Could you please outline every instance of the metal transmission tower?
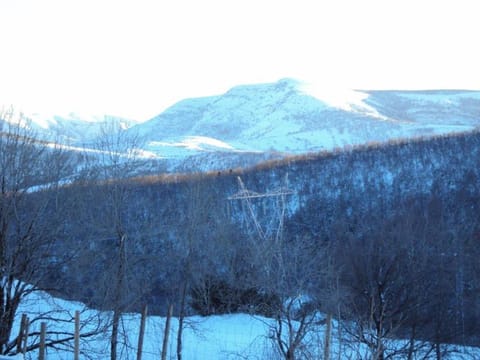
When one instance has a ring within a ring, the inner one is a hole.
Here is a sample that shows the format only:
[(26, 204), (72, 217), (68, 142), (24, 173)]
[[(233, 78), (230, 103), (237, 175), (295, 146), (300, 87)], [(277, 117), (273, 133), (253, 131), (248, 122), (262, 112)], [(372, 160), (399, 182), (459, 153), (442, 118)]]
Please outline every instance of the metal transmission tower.
[(295, 194), (295, 191), (289, 189), (288, 186), (288, 173), (286, 173), (284, 181), (285, 185), (275, 190), (265, 193), (259, 193), (247, 189), (240, 176), (236, 177), (239, 185), (239, 191), (226, 199), (231, 200), (241, 200), (243, 204), (245, 204), (248, 212), (254, 224), (255, 229), (262, 240), (267, 240), (267, 235), (260, 224), (256, 215), (255, 214), (252, 203), (252, 199), (255, 199), (271, 197), (277, 197), (280, 201), (280, 208), (281, 212), (279, 215), (279, 222), (275, 239), (277, 241), (281, 238), (284, 222), (286, 207), (286, 196)]

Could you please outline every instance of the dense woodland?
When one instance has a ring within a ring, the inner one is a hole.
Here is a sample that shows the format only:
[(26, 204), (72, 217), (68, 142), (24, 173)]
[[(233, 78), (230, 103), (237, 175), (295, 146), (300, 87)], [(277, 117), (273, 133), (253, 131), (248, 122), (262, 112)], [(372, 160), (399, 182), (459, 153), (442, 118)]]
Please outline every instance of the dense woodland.
[[(479, 257), (480, 133), (476, 132), (431, 138), (402, 140), (384, 144), (373, 144), (267, 162), (253, 168), (198, 174), (139, 177), (135, 170), (140, 159), (120, 157), (118, 149), (108, 148), (119, 139), (106, 139), (102, 146), (108, 158), (91, 160), (69, 183), (54, 182), (78, 172), (78, 159), (60, 149), (46, 149), (24, 134), (8, 135), (4, 128), (0, 144), (1, 164), (0, 230), (2, 270), (2, 293), (11, 293), (18, 279), (58, 296), (82, 301), (93, 307), (112, 310), (116, 315), (128, 311), (139, 311), (147, 302), (152, 313), (164, 314), (170, 304), (174, 304), (175, 315), (182, 319), (189, 314), (207, 315), (234, 312), (261, 314), (278, 319), (278, 337), (282, 338), (282, 324), (297, 321), (301, 325), (286, 343), (279, 342), (280, 349), (287, 359), (294, 359), (304, 336), (318, 318), (318, 312), (343, 320), (348, 334), (370, 348), (374, 359), (384, 359), (396, 352), (412, 359), (423, 340), (429, 340), (441, 358), (437, 343), (479, 344)], [(10, 303), (1, 301), (1, 353), (8, 353), (10, 334), (6, 325), (15, 312)], [(389, 349), (389, 338), (411, 339), (403, 349)], [(41, 168), (46, 171), (41, 180), (31, 178)], [(20, 173), (14, 166), (33, 166)]]
[[(358, 327), (355, 332), (373, 327), (383, 336), (413, 336), (443, 342), (477, 343), (479, 309), (478, 304), (478, 213), (479, 133), (367, 146), (333, 153), (317, 154), (266, 164), (249, 170), (171, 178), (120, 180), (95, 186), (74, 186), (64, 189), (61, 198), (79, 198), (68, 226), (78, 230), (65, 234), (67, 248), (75, 249), (81, 243), (76, 261), (68, 266), (61, 289), (69, 289), (66, 295), (109, 308), (119, 297), (106, 286), (118, 274), (117, 257), (125, 256), (124, 282), (125, 310), (137, 309), (146, 301), (157, 313), (164, 313), (172, 301), (180, 311), (205, 315), (236, 311), (251, 311), (273, 316), (284, 301), (298, 294), (306, 294), (313, 303), (309, 305), (354, 321)], [(285, 196), (228, 199), (240, 191), (238, 176), (242, 179), (246, 189), (261, 194), (275, 194), (278, 189), (289, 189)], [(126, 243), (118, 245), (123, 235)]]

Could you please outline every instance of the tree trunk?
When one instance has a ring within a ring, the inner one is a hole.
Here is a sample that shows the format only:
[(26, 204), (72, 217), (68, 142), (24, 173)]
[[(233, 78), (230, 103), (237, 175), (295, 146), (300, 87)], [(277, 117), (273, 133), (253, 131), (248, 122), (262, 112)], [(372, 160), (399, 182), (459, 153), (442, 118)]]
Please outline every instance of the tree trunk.
[(436, 360), (442, 360), (441, 344), (438, 341), (435, 345), (436, 356)]
[(178, 323), (177, 340), (177, 360), (182, 360), (182, 346), (183, 327), (185, 315), (185, 306), (187, 289), (188, 285), (186, 280), (183, 285), (182, 293), (181, 296), (180, 307)]
[[(7, 285), (7, 290), (0, 289), (0, 295), (2, 295), (1, 301), (5, 302), (2, 304), (0, 304), (1, 308), (0, 325), (0, 354), (4, 354), (7, 350), (7, 347), (10, 337), (14, 321), (14, 317), (16, 313), (20, 301), (18, 297), (14, 295), (15, 296), (8, 295), (10, 292), (9, 285)], [(8, 279), (7, 282), (11, 282)], [(6, 292), (6, 296), (4, 295)]]
[(112, 323), (111, 344), (111, 360), (117, 360), (117, 350), (118, 340), (119, 326), (122, 310), (123, 288), (125, 277), (125, 245), (126, 235), (121, 235), (119, 239), (119, 255), (117, 275), (115, 293), (115, 303), (114, 307)]
[(118, 335), (119, 329), (120, 315), (121, 315), (120, 311), (116, 310), (115, 310), (113, 314), (112, 324), (111, 343), (111, 355), (110, 359), (112, 360), (116, 360), (117, 358), (117, 353)]
[(166, 320), (162, 350), (161, 360), (166, 360), (167, 358), (167, 354), (168, 342), (170, 330), (170, 323), (173, 312), (173, 306), (172, 303), (169, 307), (169, 308)]
[(148, 309), (147, 305), (145, 305), (142, 312), (141, 317), (141, 322), (139, 335), (137, 351), (137, 360), (141, 360), (142, 356), (145, 330), (145, 326), (147, 315)]
[(412, 327), (411, 335), (409, 343), (409, 347), (408, 351), (407, 360), (412, 360), (413, 358), (414, 353), (415, 349), (416, 328), (416, 327), (414, 324)]
[(290, 348), (287, 351), (285, 359), (288, 360), (295, 360), (295, 356), (294, 349)]

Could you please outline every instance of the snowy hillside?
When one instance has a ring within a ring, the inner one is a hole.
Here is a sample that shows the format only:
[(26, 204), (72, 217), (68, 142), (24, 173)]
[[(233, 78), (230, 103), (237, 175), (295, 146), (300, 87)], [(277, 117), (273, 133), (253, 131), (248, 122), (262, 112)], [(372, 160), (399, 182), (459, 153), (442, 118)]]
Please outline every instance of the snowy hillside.
[(100, 135), (102, 124), (109, 119), (112, 119), (119, 123), (122, 128), (126, 129), (134, 125), (139, 122), (132, 120), (114, 116), (102, 115), (96, 115), (72, 113), (64, 114), (46, 114), (34, 113), (27, 116), (31, 121), (32, 128), (42, 139), (53, 140), (72, 146), (78, 147), (90, 144)]
[(148, 150), (167, 157), (183, 157), (204, 152), (263, 152), (300, 153), (330, 149), (375, 141), (385, 141), (389, 139), (412, 137), (471, 130), (480, 124), (480, 91), (334, 91), (329, 91), (311, 84), (306, 84), (290, 79), (284, 79), (275, 83), (238, 86), (219, 96), (183, 100), (156, 117), (131, 129), (145, 136)]
[[(390, 139), (415, 137), (471, 130), (480, 125), (480, 91), (448, 90), (424, 91), (362, 91), (326, 89), (314, 84), (303, 83), (292, 79), (283, 79), (273, 83), (237, 86), (221, 95), (182, 100), (150, 120), (138, 123), (121, 119), (128, 132), (140, 135), (144, 141), (144, 150), (158, 158), (167, 159), (169, 170), (208, 170), (250, 165), (267, 158), (325, 150), (351, 145), (386, 141)], [(66, 116), (31, 116), (40, 133), (49, 135), (75, 146), (89, 144), (98, 134), (103, 117), (86, 117), (70, 114)]]

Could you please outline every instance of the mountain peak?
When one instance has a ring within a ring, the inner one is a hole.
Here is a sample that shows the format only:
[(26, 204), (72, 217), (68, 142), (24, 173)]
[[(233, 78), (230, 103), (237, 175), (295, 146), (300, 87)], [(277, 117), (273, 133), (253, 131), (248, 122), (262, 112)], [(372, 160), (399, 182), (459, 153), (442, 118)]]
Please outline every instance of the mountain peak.
[[(222, 147), (211, 146), (205, 151), (234, 152), (264, 152), (297, 153), (325, 150), (375, 141), (380, 142), (396, 138), (405, 138), (459, 131), (471, 130), (480, 124), (480, 92), (391, 91), (366, 91), (326, 87), (320, 83), (309, 83), (290, 78), (284, 78), (276, 82), (236, 86), (221, 95), (183, 100), (152, 119), (135, 127), (146, 136), (151, 151), (172, 153), (172, 149), (194, 138), (210, 139), (210, 144), (220, 143)], [(198, 151), (186, 151), (182, 146), (182, 156), (194, 156)], [(449, 107), (445, 106), (447, 98)]]

